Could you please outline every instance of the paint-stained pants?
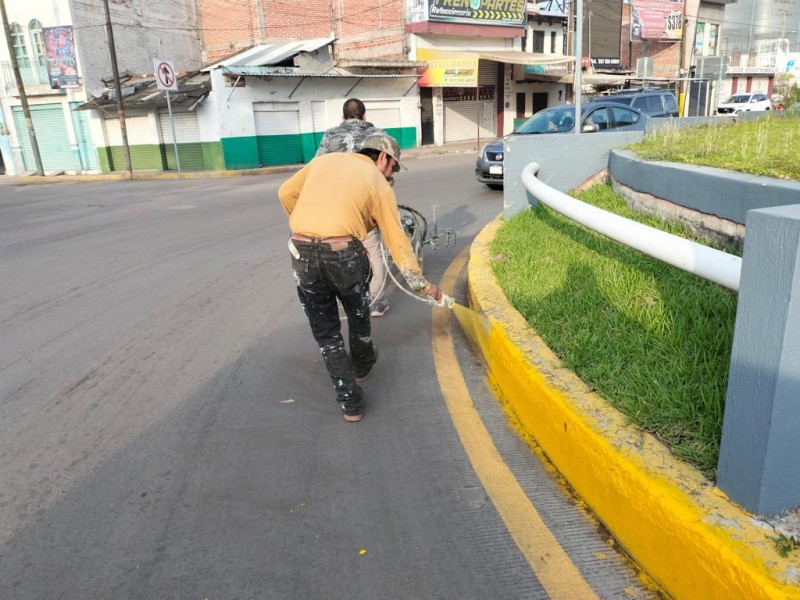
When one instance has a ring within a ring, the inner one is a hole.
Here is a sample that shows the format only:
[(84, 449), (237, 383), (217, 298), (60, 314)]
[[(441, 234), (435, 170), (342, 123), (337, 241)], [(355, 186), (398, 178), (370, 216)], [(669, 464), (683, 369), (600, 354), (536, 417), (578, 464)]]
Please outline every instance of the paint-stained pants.
[[(334, 386), (337, 399), (343, 411), (348, 414), (360, 414), (363, 401), (363, 391), (354, 378), (367, 374), (378, 357), (371, 336), (369, 283), (371, 278), (370, 264), (363, 245), (355, 240), (348, 243), (339, 243), (333, 247), (323, 243), (292, 241), (301, 257), (292, 257), (292, 261), (299, 299), (310, 324), (312, 333), (320, 348), (323, 360)], [(337, 303), (338, 298), (347, 316), (350, 352), (349, 356), (343, 339)]]

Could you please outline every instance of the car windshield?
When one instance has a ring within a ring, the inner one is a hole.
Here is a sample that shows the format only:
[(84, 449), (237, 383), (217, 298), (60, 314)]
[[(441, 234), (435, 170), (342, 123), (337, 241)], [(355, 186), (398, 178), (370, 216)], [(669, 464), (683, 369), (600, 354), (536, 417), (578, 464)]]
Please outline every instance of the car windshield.
[(541, 111), (535, 114), (518, 128), (514, 133), (523, 134), (535, 134), (565, 132), (569, 131), (573, 128), (575, 111), (574, 107), (560, 107)]
[(750, 99), (750, 95), (745, 95), (739, 94), (741, 95), (735, 95), (731, 97), (727, 100), (727, 103), (735, 104), (744, 103), (748, 103)]

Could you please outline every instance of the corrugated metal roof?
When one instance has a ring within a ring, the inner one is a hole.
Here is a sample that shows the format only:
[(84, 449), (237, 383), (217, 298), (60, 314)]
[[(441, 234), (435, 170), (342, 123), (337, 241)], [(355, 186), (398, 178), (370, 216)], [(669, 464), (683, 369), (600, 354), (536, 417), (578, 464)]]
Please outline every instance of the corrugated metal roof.
[[(126, 109), (141, 108), (167, 107), (166, 92), (157, 89), (156, 81), (152, 76), (145, 79), (128, 80), (122, 87), (123, 104)], [(195, 72), (178, 78), (178, 85), (179, 91), (170, 93), (170, 100), (172, 107), (178, 110), (192, 110), (211, 92), (211, 86), (208, 74), (199, 75)], [(90, 100), (76, 107), (77, 111), (96, 109), (103, 111), (110, 110), (116, 110), (116, 95), (114, 90), (108, 90), (99, 97)]]
[(312, 52), (333, 42), (334, 37), (305, 40), (299, 40), (270, 44), (258, 45), (205, 67), (201, 70), (205, 72), (221, 67), (251, 67), (276, 65), (302, 52)]
[(279, 68), (264, 66), (227, 66), (222, 68), (224, 73), (234, 75), (274, 77), (288, 77), (335, 78), (364, 79), (381, 79), (418, 78), (419, 74), (364, 74), (344, 72), (334, 69), (324, 73), (293, 71)]

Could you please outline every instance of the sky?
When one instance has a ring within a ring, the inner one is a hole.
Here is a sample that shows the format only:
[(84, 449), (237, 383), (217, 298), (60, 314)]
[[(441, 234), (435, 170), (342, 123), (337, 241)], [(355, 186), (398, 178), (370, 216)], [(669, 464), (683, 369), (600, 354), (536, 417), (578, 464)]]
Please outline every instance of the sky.
[(778, 39), (782, 35), (790, 40), (790, 52), (800, 52), (800, 0), (739, 0), (725, 6), (725, 22), (722, 31), (723, 52), (727, 53), (736, 50), (748, 50), (748, 45), (752, 45), (752, 50), (756, 51), (756, 44), (759, 39)]

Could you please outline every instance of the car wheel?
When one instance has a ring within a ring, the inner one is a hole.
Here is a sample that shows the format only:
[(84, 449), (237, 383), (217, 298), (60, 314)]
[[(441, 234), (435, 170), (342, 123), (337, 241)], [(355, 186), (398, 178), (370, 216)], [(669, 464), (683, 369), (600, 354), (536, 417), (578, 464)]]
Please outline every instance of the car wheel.
[(503, 188), (503, 184), (487, 184), (487, 186), (489, 189), (496, 190), (502, 190)]

